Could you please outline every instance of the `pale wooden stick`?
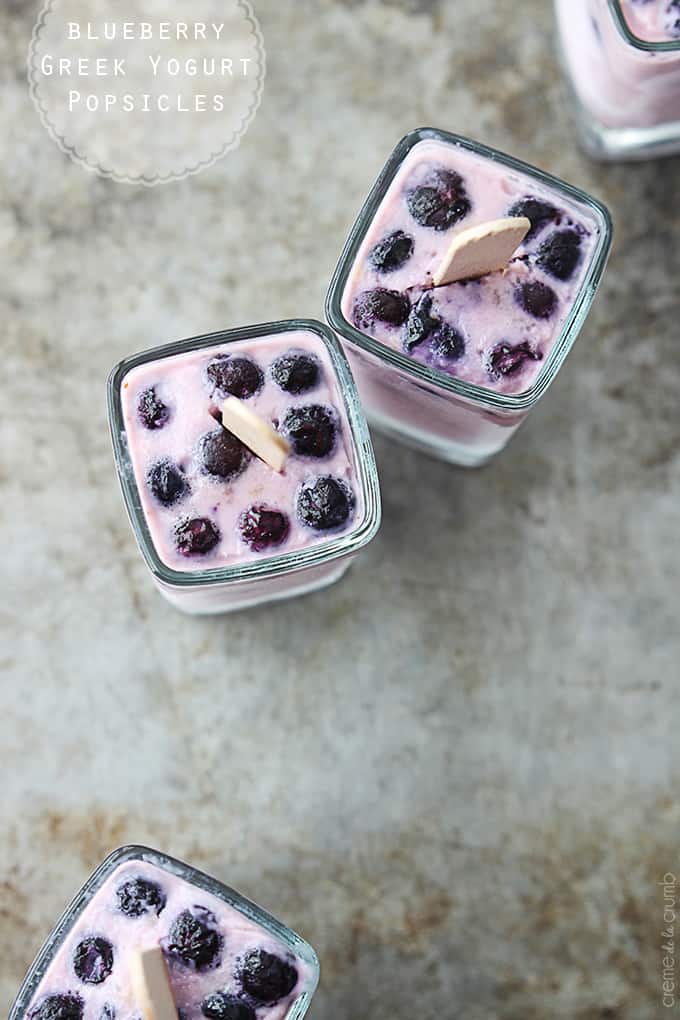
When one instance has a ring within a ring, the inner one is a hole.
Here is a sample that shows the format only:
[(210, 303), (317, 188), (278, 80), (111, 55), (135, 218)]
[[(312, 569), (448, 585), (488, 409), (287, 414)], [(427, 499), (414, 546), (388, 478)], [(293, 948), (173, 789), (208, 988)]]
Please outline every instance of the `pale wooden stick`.
[(166, 963), (160, 945), (150, 949), (138, 951), (132, 955), (130, 962), (130, 972), (133, 990), (138, 1008), (141, 1009), (144, 1020), (178, 1020), (177, 1010), (169, 979)]
[(248, 407), (236, 397), (228, 397), (222, 405), (222, 424), (259, 457), (277, 472), (282, 472), (290, 453), (290, 444), (271, 424)]
[(487, 222), (460, 232), (454, 236), (450, 246), (433, 276), (433, 284), (437, 286), (466, 279), (477, 278), (505, 267), (531, 227), (531, 221), (525, 217), (508, 217)]

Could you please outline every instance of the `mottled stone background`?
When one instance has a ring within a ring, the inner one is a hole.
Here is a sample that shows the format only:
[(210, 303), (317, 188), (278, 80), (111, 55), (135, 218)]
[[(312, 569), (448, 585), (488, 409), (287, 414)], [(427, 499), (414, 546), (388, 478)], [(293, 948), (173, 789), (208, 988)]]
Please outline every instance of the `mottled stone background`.
[[(0, 11), (2, 320), (2, 559), (6, 574), (2, 608), (0, 1010), (8, 1006), (32, 956), (64, 903), (106, 851), (125, 841), (147, 841), (203, 866), (270, 908), (316, 944), (324, 966), (314, 1019), (643, 1020), (661, 1015), (661, 876), (678, 862), (679, 507), (680, 503), (679, 161), (599, 168), (576, 152), (564, 87), (554, 62), (554, 23), (547, 0), (293, 0), (255, 0), (270, 60), (262, 108), (239, 150), (200, 177), (152, 191), (108, 183), (67, 162), (45, 133), (27, 97), (24, 54), (39, 5), (29, 0), (4, 0)], [(340, 585), (319, 595), (233, 617), (198, 620), (180, 616), (156, 595), (132, 540), (114, 476), (105, 419), (104, 386), (110, 367), (124, 355), (164, 340), (267, 318), (320, 314), (329, 275), (354, 214), (390, 148), (407, 129), (428, 123), (463, 132), (522, 156), (600, 195), (614, 210), (618, 238), (605, 285), (576, 349), (549, 396), (498, 462), (479, 472), (457, 471), (377, 439), (385, 512), (381, 535)]]

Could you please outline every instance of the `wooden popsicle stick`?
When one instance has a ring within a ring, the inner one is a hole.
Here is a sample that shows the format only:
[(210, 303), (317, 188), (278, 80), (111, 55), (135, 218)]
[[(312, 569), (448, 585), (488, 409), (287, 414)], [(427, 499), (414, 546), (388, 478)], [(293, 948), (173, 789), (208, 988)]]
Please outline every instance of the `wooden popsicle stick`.
[(169, 979), (167, 968), (161, 947), (157, 946), (146, 950), (141, 950), (133, 954), (130, 960), (130, 972), (133, 990), (137, 1006), (142, 1012), (143, 1020), (178, 1020), (178, 1014)]
[(276, 471), (282, 473), (290, 453), (290, 444), (271, 424), (248, 407), (236, 397), (228, 397), (222, 405), (222, 425), (236, 436), (254, 453)]
[(449, 248), (433, 276), (434, 287), (466, 279), (477, 278), (505, 267), (531, 227), (531, 221), (525, 217), (506, 217), (481, 224), (459, 232), (453, 239)]

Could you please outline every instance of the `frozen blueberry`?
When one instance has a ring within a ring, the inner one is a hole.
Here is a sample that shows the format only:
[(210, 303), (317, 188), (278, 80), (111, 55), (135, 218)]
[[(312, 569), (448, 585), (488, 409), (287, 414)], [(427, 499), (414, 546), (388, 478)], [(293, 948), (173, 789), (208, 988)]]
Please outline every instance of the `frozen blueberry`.
[(168, 459), (165, 459), (154, 464), (149, 470), (147, 476), (147, 482), (153, 494), (159, 502), (165, 506), (171, 506), (185, 497), (189, 491), (188, 481), (179, 466)]
[(280, 356), (272, 363), (270, 371), (275, 383), (284, 391), (293, 394), (305, 393), (318, 385), (320, 374), (320, 365), (318, 359), (313, 355), (303, 352), (290, 351)]
[(199, 442), (199, 457), (204, 471), (223, 480), (232, 480), (243, 472), (251, 459), (250, 451), (235, 435), (224, 428), (210, 432), (203, 436)]
[(306, 480), (299, 488), (296, 499), (296, 509), (299, 519), (307, 526), (318, 531), (331, 530), (344, 524), (349, 517), (354, 505), (354, 498), (350, 489), (344, 481), (330, 476), (317, 476)]
[(216, 525), (207, 518), (188, 518), (177, 523), (175, 527), (175, 541), (178, 552), (183, 556), (206, 555), (220, 542), (220, 533)]
[(411, 309), (406, 325), (404, 340), (404, 346), (407, 352), (411, 352), (418, 345), (440, 325), (441, 320), (431, 315), (433, 296), (425, 293)]
[(170, 418), (170, 413), (169, 409), (157, 395), (155, 389), (152, 387), (143, 392), (139, 397), (138, 406), (138, 415), (141, 422), (147, 429), (154, 430), (163, 428)]
[(556, 207), (545, 201), (532, 197), (525, 197), (512, 205), (507, 214), (510, 217), (525, 217), (530, 220), (531, 226), (524, 240), (529, 240), (539, 233), (548, 222), (556, 222), (561, 214)]
[(113, 947), (105, 938), (93, 936), (85, 939), (79, 943), (74, 952), (73, 961), (74, 970), (77, 976), (83, 983), (92, 984), (100, 984), (106, 980), (112, 972), (114, 956)]
[(542, 360), (542, 354), (534, 350), (527, 341), (512, 345), (503, 341), (495, 345), (488, 357), (487, 368), (490, 375), (497, 378), (514, 374), (521, 369), (527, 360)]
[(360, 293), (355, 300), (353, 308), (353, 320), (358, 329), (370, 329), (377, 320), (391, 326), (400, 326), (406, 321), (410, 310), (410, 302), (407, 296), (397, 291), (384, 288), (378, 288)]
[(553, 314), (557, 305), (557, 296), (552, 288), (539, 281), (523, 283), (515, 289), (515, 300), (532, 317), (540, 319), (549, 319)]
[(253, 949), (246, 954), (241, 963), (240, 976), (242, 986), (245, 992), (256, 1001), (263, 1004), (272, 1005), (291, 993), (298, 981), (297, 969), (289, 962), (263, 949)]
[(248, 1004), (234, 996), (223, 992), (215, 992), (204, 999), (201, 1005), (201, 1013), (209, 1020), (256, 1020), (255, 1010)]
[(256, 552), (261, 552), (273, 546), (277, 546), (284, 542), (289, 532), (289, 521), (287, 515), (281, 511), (264, 506), (253, 505), (239, 516), (239, 528), (243, 541)]
[(76, 993), (49, 995), (30, 1015), (30, 1020), (82, 1020), (83, 1016), (84, 1004), (82, 998)]
[(448, 323), (442, 322), (431, 335), (428, 341), (428, 347), (434, 359), (438, 361), (452, 361), (457, 360), (465, 353), (465, 339), (461, 333)]
[(264, 381), (263, 373), (257, 364), (250, 358), (238, 355), (220, 355), (212, 360), (207, 367), (207, 375), (214, 392), (225, 398), (230, 395), (243, 399), (249, 398), (261, 389)]
[(680, 0), (671, 0), (667, 9), (667, 19), (666, 28), (672, 38), (680, 38)]
[(215, 965), (218, 961), (224, 940), (215, 927), (216, 921), (214, 914), (205, 908), (196, 906), (182, 912), (175, 920), (170, 929), (167, 947), (168, 953), (197, 970), (205, 970)]
[(296, 455), (318, 458), (326, 457), (332, 452), (336, 437), (336, 420), (332, 409), (319, 405), (308, 405), (288, 408), (282, 423), (282, 430), (289, 439)]
[(148, 913), (155, 913), (158, 917), (166, 905), (166, 898), (164, 892), (158, 884), (143, 878), (137, 877), (128, 880), (118, 887), (116, 894), (118, 903), (118, 909), (129, 917), (136, 918)]
[(424, 226), (435, 226), (432, 221), (436, 214), (441, 213), (443, 201), (437, 189), (433, 187), (422, 186), (410, 192), (407, 197), (407, 203), (410, 213), (417, 222)]
[(374, 246), (369, 253), (368, 259), (374, 269), (382, 273), (392, 272), (401, 267), (411, 256), (414, 250), (414, 239), (402, 230), (397, 230), (385, 237)]
[(565, 281), (571, 278), (581, 258), (581, 238), (578, 232), (572, 229), (566, 229), (555, 232), (540, 246), (536, 260), (537, 264), (547, 273), (560, 280)]
[(439, 231), (447, 230), (466, 216), (472, 208), (463, 179), (456, 171), (440, 168), (432, 172), (423, 186), (418, 187), (407, 193), (406, 200), (409, 211), (414, 219), (422, 226), (429, 227)]

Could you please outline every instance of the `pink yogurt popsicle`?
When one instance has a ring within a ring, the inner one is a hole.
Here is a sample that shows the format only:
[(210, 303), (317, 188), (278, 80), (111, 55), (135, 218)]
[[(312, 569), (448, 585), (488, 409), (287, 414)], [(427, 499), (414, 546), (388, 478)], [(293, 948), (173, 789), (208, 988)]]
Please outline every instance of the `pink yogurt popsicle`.
[[(170, 568), (186, 572), (226, 566), (308, 547), (348, 530), (355, 515), (363, 513), (355, 475), (351, 433), (332, 363), (322, 342), (312, 331), (296, 330), (282, 334), (223, 344), (162, 359), (133, 368), (123, 379), (121, 394), (129, 454), (148, 527), (160, 559)], [(282, 474), (257, 457), (220, 424), (219, 408), (228, 396), (235, 396), (288, 438), (292, 451)]]
[(680, 0), (621, 0), (621, 9), (632, 32), (640, 38), (653, 42), (665, 41), (675, 39), (680, 39)]
[(307, 964), (255, 922), (226, 903), (168, 871), (144, 861), (130, 861), (119, 866), (104, 883), (79, 916), (37, 988), (27, 1012), (28, 1020), (141, 1020), (130, 977), (130, 960), (135, 951), (162, 947), (180, 1020), (283, 1020), (297, 996), (315, 981)]
[[(646, 129), (680, 122), (680, 51), (648, 52), (633, 46), (623, 38), (607, 0), (555, 0), (563, 54), (577, 96), (596, 124), (606, 129)], [(640, 38), (650, 42), (680, 41), (680, 6), (676, 0), (623, 0), (621, 9), (632, 32)]]
[[(366, 334), (454, 377), (504, 393), (518, 393), (530, 387), (563, 327), (590, 261), (599, 229), (595, 221), (530, 178), (458, 146), (427, 139), (415, 145), (404, 160), (382, 202), (357, 255), (342, 298), (343, 315)], [(525, 216), (532, 221), (532, 228), (506, 269), (489, 274), (477, 280), (454, 283), (432, 289), (432, 277), (455, 235), (462, 230), (505, 216)]]

